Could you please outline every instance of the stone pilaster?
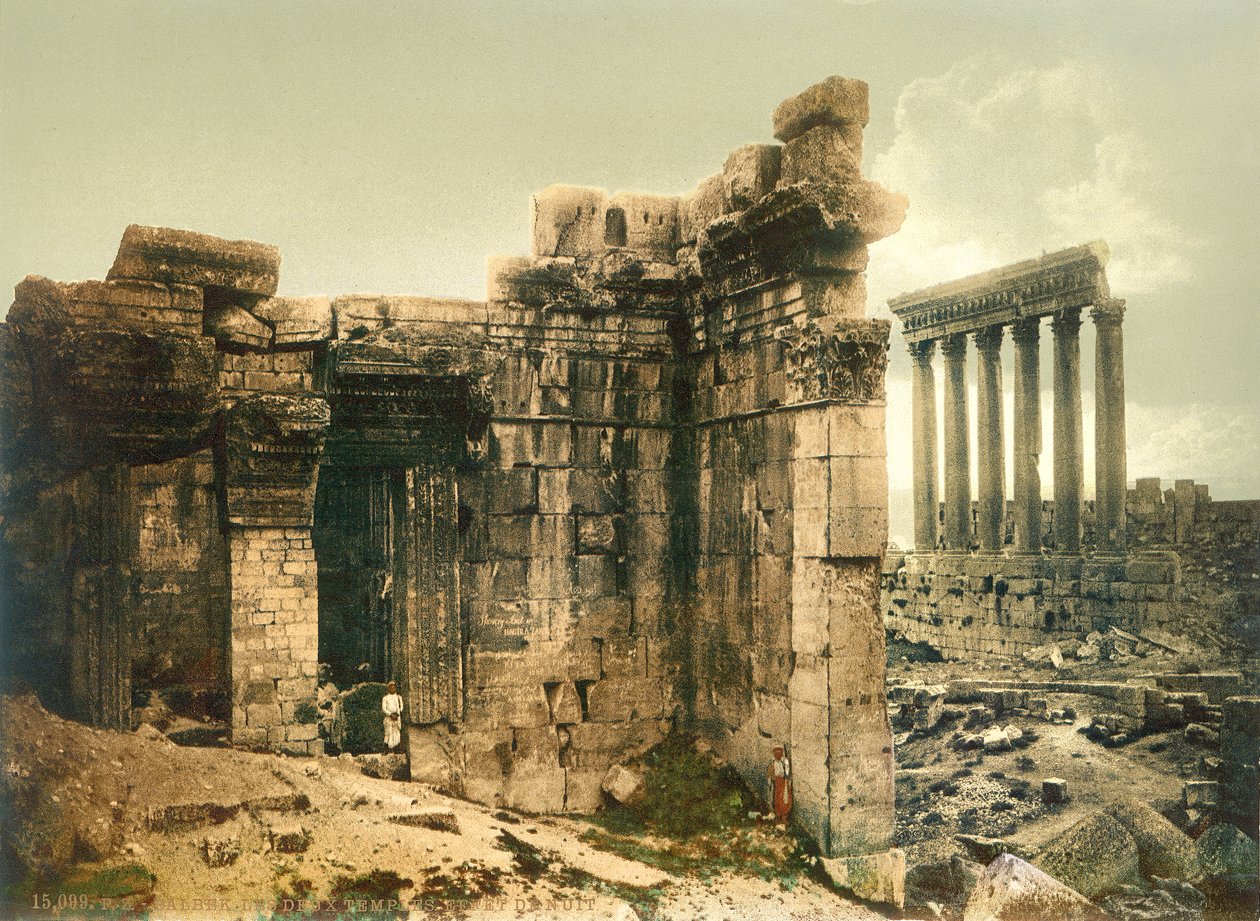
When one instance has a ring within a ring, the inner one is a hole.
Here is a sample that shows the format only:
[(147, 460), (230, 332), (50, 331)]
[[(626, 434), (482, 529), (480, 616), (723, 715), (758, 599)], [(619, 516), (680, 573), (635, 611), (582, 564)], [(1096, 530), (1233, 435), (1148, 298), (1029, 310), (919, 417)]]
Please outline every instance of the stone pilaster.
[(931, 552), (937, 545), (939, 513), (937, 455), (937, 436), (935, 378), (932, 362), (936, 344), (932, 339), (910, 344), (913, 366), (913, 455), (915, 551)]
[(1100, 551), (1123, 552), (1126, 548), (1126, 484), (1127, 474), (1123, 342), (1122, 321), (1126, 303), (1121, 299), (1109, 299), (1100, 302), (1090, 311), (1096, 327), (1096, 371), (1095, 392), (1096, 438), (1095, 442), (1096, 484), (1095, 526), (1097, 547)]
[(1003, 525), (1005, 506), (1005, 482), (1002, 377), (1000, 350), (1004, 331), (1003, 326), (995, 325), (976, 332), (978, 397), (977, 416), (978, 511), (977, 539), (981, 550), (995, 552), (1003, 549)]
[(1039, 341), (1040, 322), (1037, 317), (1017, 322), (1013, 327), (1015, 392), (1014, 397), (1014, 496), (1015, 548), (1017, 552), (1040, 553), (1042, 545), (1042, 507), (1039, 459), (1041, 448)]
[(233, 713), (232, 740), (237, 745), (263, 746), (306, 754), (323, 750), (316, 730), (315, 692), (318, 661), (318, 615), (317, 568), (311, 537), (317, 472), (329, 418), (328, 405), (319, 397), (267, 395), (244, 396), (224, 416), (231, 623), (230, 666)]
[(945, 546), (948, 550), (964, 552), (970, 550), (971, 534), (971, 509), (968, 405), (966, 379), (966, 335), (955, 334), (945, 338), (942, 349), (945, 381), (944, 460), (945, 502), (944, 528)]
[(1080, 358), (1079, 335), (1081, 320), (1079, 307), (1056, 313), (1052, 322), (1054, 337), (1054, 547), (1058, 553), (1073, 554), (1080, 552), (1083, 467), (1083, 446), (1080, 380)]

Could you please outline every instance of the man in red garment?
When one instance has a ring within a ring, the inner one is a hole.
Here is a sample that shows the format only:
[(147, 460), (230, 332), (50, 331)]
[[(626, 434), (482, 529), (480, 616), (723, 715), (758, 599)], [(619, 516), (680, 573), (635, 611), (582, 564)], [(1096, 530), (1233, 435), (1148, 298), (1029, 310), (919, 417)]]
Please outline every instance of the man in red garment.
[(785, 758), (785, 752), (783, 746), (775, 746), (773, 750), (773, 759), (768, 768), (767, 777), (771, 805), (778, 825), (786, 826), (792, 806), (792, 784), (789, 761)]

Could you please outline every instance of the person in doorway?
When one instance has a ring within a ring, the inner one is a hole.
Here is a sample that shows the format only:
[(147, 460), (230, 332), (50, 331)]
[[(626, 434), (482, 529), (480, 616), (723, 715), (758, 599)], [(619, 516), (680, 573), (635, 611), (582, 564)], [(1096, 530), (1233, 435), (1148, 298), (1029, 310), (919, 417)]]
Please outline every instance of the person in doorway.
[(381, 707), (384, 717), (384, 738), (386, 747), (391, 751), (397, 748), (401, 740), (401, 715), (403, 708), (403, 700), (397, 692), (397, 687), (395, 681), (389, 681), (387, 687), (387, 694), (382, 698)]
[(777, 825), (786, 826), (792, 806), (792, 784), (790, 764), (785, 755), (783, 746), (774, 746), (773, 751), (773, 758), (767, 770), (767, 785), (770, 802)]

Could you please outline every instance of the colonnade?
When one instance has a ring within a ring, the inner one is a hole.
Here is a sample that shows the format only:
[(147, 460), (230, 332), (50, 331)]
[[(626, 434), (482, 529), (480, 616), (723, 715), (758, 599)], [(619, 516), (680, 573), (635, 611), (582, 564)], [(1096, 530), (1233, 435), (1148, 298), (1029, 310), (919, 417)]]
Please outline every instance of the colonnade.
[[(970, 338), (975, 344), (977, 393), (977, 500), (976, 543), (981, 552), (1004, 551), (1004, 521), (1006, 503), (1001, 344), (1009, 325), (1014, 343), (1013, 494), (1014, 548), (1015, 553), (1038, 554), (1043, 551), (1041, 483), (1038, 463), (1041, 452), (1040, 355), (1041, 316), (1030, 316), (968, 330), (917, 339), (910, 344), (913, 366), (913, 442), (915, 549), (967, 552), (972, 549), (972, 508), (967, 367)], [(1089, 311), (1096, 330), (1095, 550), (1106, 553), (1125, 551), (1126, 456), (1122, 325), (1124, 300), (1107, 298), (1098, 300)], [(1056, 553), (1080, 554), (1082, 535), (1083, 446), (1080, 371), (1081, 307), (1070, 307), (1050, 313), (1053, 338), (1053, 493), (1055, 506), (1052, 547)], [(933, 355), (940, 341), (944, 379), (943, 530), (938, 519), (936, 387)]]

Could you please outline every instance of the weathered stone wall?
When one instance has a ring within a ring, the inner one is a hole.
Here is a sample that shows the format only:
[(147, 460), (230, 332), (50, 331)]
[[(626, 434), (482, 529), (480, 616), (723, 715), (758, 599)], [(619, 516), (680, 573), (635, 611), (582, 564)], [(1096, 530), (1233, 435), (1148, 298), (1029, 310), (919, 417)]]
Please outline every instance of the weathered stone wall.
[(268, 745), (299, 753), (322, 751), (322, 742), (318, 741), (314, 706), (318, 640), (317, 570), (309, 530), (303, 528), (241, 527), (229, 531), (231, 614), (232, 739), (240, 745)]
[[(950, 554), (890, 554), (885, 564), (881, 600), (890, 629), (958, 658), (984, 654), (1019, 654), (1051, 640), (1065, 639), (1114, 626), (1131, 631), (1148, 630), (1185, 637), (1202, 645), (1245, 655), (1260, 633), (1260, 501), (1217, 502), (1211, 499), (1207, 486), (1186, 479), (1161, 492), (1158, 478), (1140, 478), (1128, 494), (1127, 513), (1131, 553), (1125, 560), (1047, 555), (1039, 557)], [(1043, 533), (1052, 535), (1054, 502), (1043, 502)], [(1092, 545), (1092, 503), (1085, 503), (1085, 546)], [(1009, 541), (1014, 526), (1008, 516), (1005, 529)]]
[[(399, 681), (412, 774), (482, 800), (534, 811), (593, 810), (608, 766), (644, 751), (676, 727), (700, 730), (759, 788), (773, 743), (787, 743), (795, 768), (797, 815), (829, 854), (861, 858), (891, 845), (891, 737), (882, 698), (884, 651), (877, 590), (887, 524), (883, 418), (888, 323), (864, 318), (866, 245), (899, 229), (907, 201), (861, 178), (861, 134), (868, 117), (866, 84), (834, 77), (783, 103), (773, 117), (778, 144), (745, 145), (687, 196), (662, 196), (553, 185), (534, 196), (531, 256), (492, 259), (486, 301), (384, 296), (276, 297), (280, 256), (274, 247), (161, 228), (128, 227), (106, 281), (68, 285), (28, 278), (0, 335), (0, 369), (4, 374), (4, 574), (34, 605), (17, 618), (28, 637), (63, 638), (73, 706), (92, 721), (128, 724), (130, 680), (217, 670), (231, 699), (233, 742), (302, 752), (319, 750), (311, 704), (321, 648), (342, 681), (364, 672)], [(69, 570), (25, 565), (45, 550)]]

